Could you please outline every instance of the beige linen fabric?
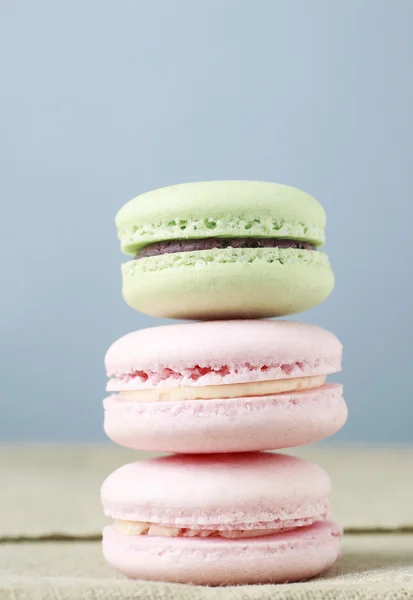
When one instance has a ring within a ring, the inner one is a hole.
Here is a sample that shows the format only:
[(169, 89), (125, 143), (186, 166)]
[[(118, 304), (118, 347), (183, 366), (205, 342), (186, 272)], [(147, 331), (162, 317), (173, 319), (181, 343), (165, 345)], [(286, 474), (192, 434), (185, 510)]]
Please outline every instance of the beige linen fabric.
[(104, 563), (99, 542), (35, 542), (0, 544), (0, 600), (232, 600), (407, 600), (413, 598), (413, 534), (394, 534), (346, 535), (344, 542), (343, 557), (322, 577), (298, 584), (211, 588), (174, 584), (131, 581), (114, 573), (112, 569)]

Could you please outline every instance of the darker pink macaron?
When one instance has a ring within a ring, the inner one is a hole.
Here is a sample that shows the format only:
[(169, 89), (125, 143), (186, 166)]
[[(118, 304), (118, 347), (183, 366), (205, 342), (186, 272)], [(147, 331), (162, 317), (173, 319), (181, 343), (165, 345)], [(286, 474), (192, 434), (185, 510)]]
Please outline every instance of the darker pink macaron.
[[(247, 393), (231, 398), (227, 397), (229, 386), (291, 380), (324, 376), (341, 370), (342, 347), (338, 339), (331, 333), (316, 326), (296, 322), (261, 320), (206, 322), (164, 326), (133, 332), (117, 340), (107, 352), (105, 363), (109, 380), (107, 388), (111, 395), (104, 401), (105, 417), (104, 427), (109, 438), (124, 446), (141, 450), (190, 453), (237, 452), (277, 449), (310, 443), (332, 435), (342, 427), (347, 417), (347, 408), (342, 396), (342, 385), (325, 383), (311, 389), (256, 395)], [(188, 388), (197, 394), (214, 385), (215, 397), (207, 399), (174, 399), (174, 392)], [(169, 400), (153, 401), (153, 392), (171, 393)], [(140, 392), (139, 399), (131, 398), (129, 392)]]

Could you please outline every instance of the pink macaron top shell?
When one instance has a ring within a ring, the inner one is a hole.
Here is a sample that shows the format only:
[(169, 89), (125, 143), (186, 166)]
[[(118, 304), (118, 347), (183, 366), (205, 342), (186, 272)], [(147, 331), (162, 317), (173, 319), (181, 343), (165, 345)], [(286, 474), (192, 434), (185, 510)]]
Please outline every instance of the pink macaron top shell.
[(170, 325), (136, 331), (123, 336), (110, 347), (104, 360), (109, 380), (107, 391), (137, 390), (158, 387), (201, 386), (241, 383), (330, 374), (341, 370), (342, 345), (332, 333), (317, 326), (291, 321), (249, 320), (239, 321), (234, 320)]
[(110, 475), (103, 484), (100, 494), (105, 514), (115, 519), (155, 523), (171, 526), (212, 529), (274, 529), (306, 525), (327, 518), (330, 480), (327, 474), (321, 467), (292, 456), (270, 453), (246, 453), (238, 454), (168, 456), (125, 465)]

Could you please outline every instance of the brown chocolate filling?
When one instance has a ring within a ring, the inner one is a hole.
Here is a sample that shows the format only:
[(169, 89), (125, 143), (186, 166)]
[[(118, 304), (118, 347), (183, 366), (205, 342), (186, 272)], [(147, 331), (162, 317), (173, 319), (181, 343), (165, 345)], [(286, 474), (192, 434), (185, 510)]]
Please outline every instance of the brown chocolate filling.
[(237, 248), (290, 248), (306, 250), (316, 250), (316, 246), (311, 243), (287, 239), (267, 238), (206, 238), (204, 239), (182, 239), (158, 242), (149, 245), (141, 249), (136, 256), (137, 259), (167, 254), (182, 252), (190, 252), (214, 249)]

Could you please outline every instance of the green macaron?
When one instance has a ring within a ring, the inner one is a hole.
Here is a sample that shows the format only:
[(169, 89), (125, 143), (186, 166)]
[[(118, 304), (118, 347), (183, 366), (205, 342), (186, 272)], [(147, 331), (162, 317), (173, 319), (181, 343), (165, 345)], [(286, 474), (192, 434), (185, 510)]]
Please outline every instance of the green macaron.
[(140, 195), (126, 204), (115, 217), (122, 251), (134, 257), (122, 266), (124, 299), (132, 308), (153, 316), (187, 319), (252, 318), (282, 316), (306, 310), (322, 302), (334, 288), (334, 278), (327, 255), (317, 250), (324, 243), (325, 213), (321, 205), (308, 194), (292, 187), (275, 183), (248, 181), (213, 181), (170, 186)]

